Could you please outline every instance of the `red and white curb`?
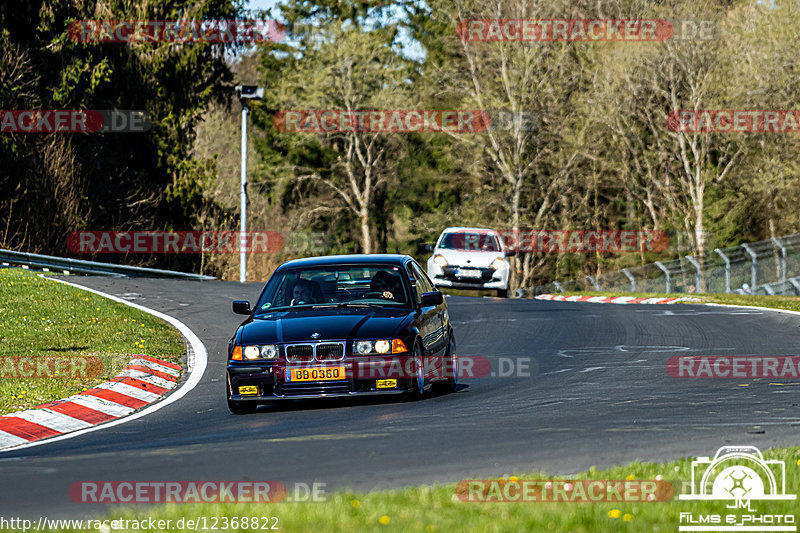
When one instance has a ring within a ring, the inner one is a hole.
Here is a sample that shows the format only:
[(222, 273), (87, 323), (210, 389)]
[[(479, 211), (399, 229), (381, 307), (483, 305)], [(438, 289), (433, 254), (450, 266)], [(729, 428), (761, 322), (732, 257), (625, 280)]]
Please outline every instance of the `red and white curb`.
[(598, 296), (578, 295), (570, 296), (546, 294), (535, 296), (535, 299), (551, 301), (584, 302), (597, 303), (630, 304), (670, 304), (682, 301), (691, 301), (695, 299), (688, 297), (653, 297), (649, 298), (643, 297), (632, 297), (624, 296), (616, 297)]
[(130, 361), (123, 371), (109, 381), (102, 383), (91, 389), (65, 399), (43, 404), (31, 409), (0, 416), (0, 450), (80, 430), (122, 417), (160, 399), (178, 384), (181, 368), (178, 364), (142, 355)]
[[(19, 430), (1, 427), (0, 453), (54, 442), (105, 429), (143, 417), (161, 409), (179, 400), (198, 385), (207, 367), (207, 351), (203, 343), (191, 329), (176, 318), (107, 293), (55, 278), (46, 278), (52, 281), (71, 286), (129, 306), (162, 319), (180, 331), (186, 341), (187, 357), (185, 372), (188, 377), (178, 388), (177, 380), (181, 366), (147, 356), (139, 356), (130, 362), (127, 368), (111, 381), (74, 396), (19, 413), (11, 413), (0, 418), (16, 418), (10, 423), (19, 428), (24, 427), (36, 432), (24, 434)], [(175, 390), (164, 397), (171, 389)], [(75, 416), (80, 412), (83, 416)]]

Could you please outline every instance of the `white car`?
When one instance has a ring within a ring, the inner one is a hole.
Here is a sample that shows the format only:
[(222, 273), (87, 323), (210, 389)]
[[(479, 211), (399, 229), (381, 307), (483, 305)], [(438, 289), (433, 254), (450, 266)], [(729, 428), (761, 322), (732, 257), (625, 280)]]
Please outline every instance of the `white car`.
[(427, 263), (427, 274), (436, 287), (448, 287), (462, 289), (489, 289), (496, 290), (498, 296), (506, 297), (508, 293), (510, 266), (507, 258), (514, 255), (515, 251), (505, 250), (500, 234), (495, 230), (484, 228), (451, 227), (444, 230), (439, 237), (433, 250), (433, 254)]

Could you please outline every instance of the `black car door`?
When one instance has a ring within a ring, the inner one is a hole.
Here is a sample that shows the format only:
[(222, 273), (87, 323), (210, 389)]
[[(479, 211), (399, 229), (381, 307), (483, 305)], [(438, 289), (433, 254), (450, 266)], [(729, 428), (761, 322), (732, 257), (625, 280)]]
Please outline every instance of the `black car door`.
[(426, 354), (437, 357), (430, 358), (426, 363), (427, 370), (437, 375), (441, 372), (442, 360), (441, 356), (446, 346), (442, 330), (441, 306), (435, 306), (421, 307), (421, 297), (423, 293), (435, 291), (418, 264), (411, 262), (409, 264), (415, 285), (417, 303), (420, 307), (420, 327)]

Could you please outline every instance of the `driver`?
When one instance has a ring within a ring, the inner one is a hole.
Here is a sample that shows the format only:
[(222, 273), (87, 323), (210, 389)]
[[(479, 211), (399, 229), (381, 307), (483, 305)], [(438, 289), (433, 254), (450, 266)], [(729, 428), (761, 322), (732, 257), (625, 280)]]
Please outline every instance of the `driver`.
[(303, 279), (299, 279), (295, 281), (292, 290), (292, 300), (291, 305), (297, 305), (313, 303), (317, 303), (313, 296), (313, 291), (314, 287), (311, 281)]
[(387, 299), (400, 301), (402, 298), (402, 292), (399, 279), (386, 271), (380, 270), (374, 275), (370, 283), (370, 291), (382, 293), (382, 298)]

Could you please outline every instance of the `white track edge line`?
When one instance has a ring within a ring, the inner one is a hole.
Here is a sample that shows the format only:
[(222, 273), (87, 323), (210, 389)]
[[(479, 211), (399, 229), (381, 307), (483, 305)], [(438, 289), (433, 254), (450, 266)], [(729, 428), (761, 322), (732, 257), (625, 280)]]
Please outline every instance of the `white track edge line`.
[(146, 307), (103, 292), (59, 279), (49, 278), (39, 273), (40, 277), (90, 292), (137, 309), (162, 319), (178, 329), (188, 342), (187, 351), (187, 371), (190, 375), (188, 380), (176, 390), (172, 391), (164, 399), (150, 405), (137, 412), (98, 425), (57, 436), (1, 449), (0, 453), (15, 451), (40, 445), (68, 439), (128, 422), (150, 414), (179, 400), (198, 385), (207, 367), (207, 352), (203, 343), (191, 329), (182, 322), (171, 316)]

